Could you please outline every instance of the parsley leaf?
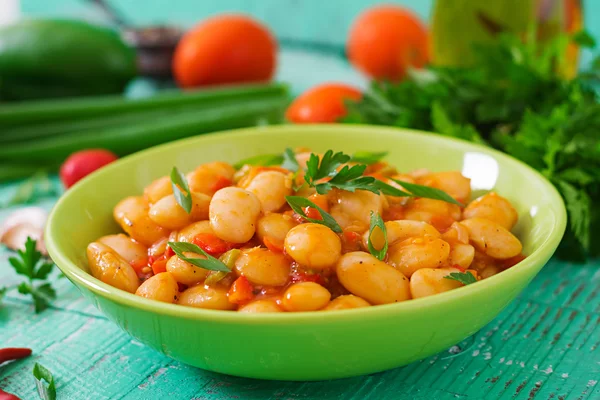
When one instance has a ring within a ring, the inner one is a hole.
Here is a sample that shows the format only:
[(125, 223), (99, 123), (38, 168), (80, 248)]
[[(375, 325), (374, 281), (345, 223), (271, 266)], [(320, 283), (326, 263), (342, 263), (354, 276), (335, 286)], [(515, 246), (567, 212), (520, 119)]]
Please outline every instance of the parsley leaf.
[(183, 174), (174, 166), (171, 173), (171, 184), (174, 196), (177, 202), (186, 212), (186, 213), (190, 214), (192, 209), (193, 203), (190, 190), (188, 184), (187, 180)]
[[(333, 231), (337, 233), (342, 233), (342, 229), (334, 218), (329, 214), (321, 208), (308, 199), (300, 196), (286, 196), (286, 200), (295, 213), (301, 216), (306, 220), (310, 222), (320, 224), (325, 226), (329, 228)], [(307, 216), (303, 208), (305, 207), (310, 207), (316, 209), (319, 213), (322, 219), (314, 219)]]
[[(388, 250), (387, 231), (383, 220), (379, 214), (371, 211), (370, 224), (369, 234), (367, 243), (369, 251), (371, 254), (380, 260), (384, 260)], [(373, 241), (379, 242), (383, 241), (383, 246), (378, 249), (373, 245)]]
[(270, 166), (277, 165), (281, 164), (284, 160), (284, 156), (280, 154), (269, 154), (265, 155), (260, 155), (252, 157), (242, 160), (238, 162), (233, 165), (235, 169), (241, 169), (244, 165), (257, 166)]
[(388, 152), (376, 152), (360, 151), (353, 154), (350, 160), (351, 162), (355, 162), (368, 165), (374, 164), (380, 161), (387, 156)]
[[(207, 253), (197, 245), (185, 242), (168, 242), (169, 247), (173, 250), (178, 257), (184, 261), (201, 268), (213, 271), (232, 272), (223, 262)], [(207, 258), (205, 259), (184, 256), (184, 252), (189, 252), (198, 253), (203, 255)]]
[(334, 154), (332, 150), (329, 150), (321, 157), (313, 153), (311, 154), (307, 163), (307, 169), (305, 175), (305, 181), (312, 186), (319, 180), (336, 174), (337, 167), (349, 161), (350, 157), (342, 152), (338, 152)]
[(469, 271), (465, 272), (453, 272), (446, 276), (444, 276), (445, 279), (454, 280), (459, 282), (465, 285), (467, 285), (478, 282), (477, 281), (477, 280), (473, 274)]
[(56, 297), (56, 293), (50, 283), (45, 283), (38, 286), (34, 285), (34, 280), (45, 280), (53, 269), (54, 263), (50, 261), (42, 261), (42, 254), (36, 249), (37, 241), (28, 237), (25, 244), (25, 250), (17, 250), (18, 257), (10, 257), (9, 262), (15, 270), (17, 274), (27, 277), (28, 282), (23, 282), (17, 286), (19, 293), (32, 296), (36, 314), (45, 310)]
[(363, 176), (366, 166), (367, 165), (356, 165), (351, 167), (345, 166), (330, 179), (329, 181), (317, 184), (314, 186), (319, 194), (325, 194), (334, 188), (353, 192), (356, 190), (367, 190), (376, 193), (380, 192), (374, 184), (376, 178)]
[(298, 162), (297, 162), (295, 154), (292, 149), (288, 148), (286, 148), (283, 154), (283, 161), (281, 167), (289, 170), (293, 172), (297, 172), (300, 168)]
[(46, 368), (39, 363), (35, 363), (33, 370), (33, 375), (36, 381), (36, 385), (38, 394), (42, 400), (56, 400), (56, 391), (54, 379), (52, 373)]

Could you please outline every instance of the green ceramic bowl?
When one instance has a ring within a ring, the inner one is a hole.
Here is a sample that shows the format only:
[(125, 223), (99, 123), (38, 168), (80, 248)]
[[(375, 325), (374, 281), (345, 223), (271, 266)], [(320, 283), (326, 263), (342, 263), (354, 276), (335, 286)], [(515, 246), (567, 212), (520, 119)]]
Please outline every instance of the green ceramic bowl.
[[(285, 380), (318, 380), (347, 377), (376, 372), (404, 365), (439, 352), (475, 333), (491, 320), (518, 295), (552, 256), (564, 233), (566, 220), (565, 208), (559, 195), (550, 183), (529, 167), (498, 152), (472, 144), (427, 133), (371, 126), (318, 125), (261, 127), (202, 136), (159, 146), (123, 159), (86, 178), (72, 188), (61, 198), (50, 216), (46, 230), (46, 244), (52, 258), (63, 272), (98, 309), (133, 337), (172, 358), (208, 370), (245, 377)], [(154, 179), (168, 174), (174, 164), (186, 172), (201, 163), (218, 160), (234, 162), (258, 154), (282, 152), (285, 147), (309, 147), (316, 151), (335, 149), (350, 153), (360, 150), (389, 151), (388, 160), (402, 170), (425, 168), (436, 170), (460, 170), (471, 179), (474, 191), (494, 190), (509, 199), (519, 212), (519, 222), (515, 231), (522, 241), (527, 259), (509, 270), (472, 285), (434, 296), (400, 303), (346, 311), (273, 314), (242, 314), (231, 312), (196, 309), (144, 299), (102, 283), (88, 273), (85, 251), (87, 244), (101, 236), (120, 231), (112, 218), (112, 209), (118, 201), (126, 196), (139, 194)]]

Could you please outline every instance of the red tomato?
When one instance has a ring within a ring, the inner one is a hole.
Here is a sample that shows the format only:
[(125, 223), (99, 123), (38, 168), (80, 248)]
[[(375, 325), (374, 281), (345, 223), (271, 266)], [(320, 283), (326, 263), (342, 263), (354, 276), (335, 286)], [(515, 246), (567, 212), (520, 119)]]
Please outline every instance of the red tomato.
[(378, 79), (400, 80), (404, 78), (409, 67), (421, 68), (429, 62), (429, 54), (428, 33), (425, 26), (413, 13), (406, 9), (395, 5), (385, 5), (371, 8), (362, 13), (354, 23), (351, 29), (347, 45), (347, 52), (351, 63), (357, 68), (370, 77)]
[(347, 99), (354, 100), (359, 100), (362, 96), (362, 92), (348, 85), (331, 83), (317, 86), (307, 91), (294, 100), (286, 112), (286, 118), (290, 121), (296, 123), (332, 123), (346, 115), (347, 111), (343, 101)]
[(101, 149), (92, 149), (90, 150), (85, 150), (74, 153), (67, 158), (60, 168), (60, 178), (66, 188), (70, 187), (84, 177), (102, 167), (118, 159), (118, 157), (113, 153), (107, 150)]
[(208, 85), (229, 83), (266, 81), (270, 80), (275, 72), (277, 44), (275, 39), (266, 27), (252, 18), (242, 15), (221, 15), (207, 19), (185, 34), (176, 47), (173, 60), (173, 73), (179, 85), (184, 88)]

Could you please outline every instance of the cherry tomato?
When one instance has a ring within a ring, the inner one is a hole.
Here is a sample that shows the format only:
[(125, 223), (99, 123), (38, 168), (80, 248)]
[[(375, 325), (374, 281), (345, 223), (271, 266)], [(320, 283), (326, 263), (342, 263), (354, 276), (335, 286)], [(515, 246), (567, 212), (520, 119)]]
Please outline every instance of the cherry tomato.
[(428, 32), (420, 20), (411, 12), (404, 8), (394, 5), (385, 5), (371, 8), (362, 13), (355, 21), (351, 29), (347, 45), (347, 52), (351, 63), (357, 68), (370, 77), (378, 79), (402, 80), (410, 67), (420, 68), (427, 64), (429, 60)]
[(307, 91), (294, 100), (286, 112), (286, 118), (290, 121), (296, 123), (331, 123), (335, 122), (340, 118), (346, 115), (347, 111), (344, 102), (346, 99), (355, 100), (359, 100), (362, 95), (360, 91), (348, 85), (330, 83), (317, 86)]
[(179, 85), (185, 88), (206, 85), (241, 82), (269, 81), (275, 72), (277, 44), (275, 39), (266, 27), (257, 21), (249, 17), (241, 15), (221, 15), (207, 19), (185, 34), (176, 47), (173, 60), (173, 73)]
[(101, 149), (92, 149), (90, 150), (85, 150), (74, 153), (67, 158), (60, 168), (60, 178), (66, 188), (70, 187), (84, 177), (102, 167), (118, 159), (118, 157), (113, 153), (107, 150)]

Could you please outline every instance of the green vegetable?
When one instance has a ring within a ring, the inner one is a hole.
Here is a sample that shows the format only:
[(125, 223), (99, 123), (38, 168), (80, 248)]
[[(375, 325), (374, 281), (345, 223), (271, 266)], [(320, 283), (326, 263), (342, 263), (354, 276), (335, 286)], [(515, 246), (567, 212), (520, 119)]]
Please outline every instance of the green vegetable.
[(350, 160), (351, 162), (355, 162), (368, 165), (374, 164), (380, 161), (387, 156), (388, 152), (374, 152), (360, 151), (353, 154)]
[(394, 179), (391, 179), (395, 182), (402, 186), (406, 190), (410, 192), (412, 196), (440, 200), (461, 206), (464, 206), (452, 197), (443, 191), (439, 189), (430, 187), (407, 182)]
[(254, 125), (268, 119), (276, 120), (280, 118), (283, 103), (281, 96), (270, 99), (249, 102), (242, 108), (239, 104), (217, 107), (154, 121), (146, 121), (136, 124), (127, 125), (83, 133), (71, 133), (60, 136), (21, 143), (17, 143), (0, 146), (0, 160), (15, 160), (30, 159), (41, 164), (51, 164), (62, 160), (75, 151), (88, 148), (103, 148), (114, 152), (119, 155), (124, 155), (158, 144), (211, 131)]
[[(342, 229), (333, 217), (321, 208), (306, 198), (299, 196), (286, 196), (286, 200), (295, 213), (296, 213), (308, 221), (314, 223), (320, 224), (325, 226), (329, 228), (333, 231), (337, 233), (342, 233)], [(319, 213), (323, 219), (317, 219), (309, 218), (304, 211), (302, 207), (310, 207), (316, 209)]]
[(598, 68), (571, 80), (565, 80), (556, 74), (556, 65), (564, 61), (565, 48), (569, 38), (559, 37), (540, 48), (533, 35), (529, 34), (524, 44), (518, 37), (500, 35), (490, 46), (478, 46), (475, 63), (472, 67), (450, 68), (434, 67), (424, 71), (413, 71), (408, 79), (399, 83), (375, 82), (361, 100), (349, 105), (349, 113), (344, 122), (377, 124), (436, 131), (440, 134), (490, 145), (529, 164), (553, 182), (565, 200), (569, 217), (569, 228), (558, 253), (561, 257), (580, 261), (587, 255), (600, 255), (600, 247), (592, 245), (600, 241), (600, 209), (591, 205), (600, 203), (600, 106), (597, 95), (589, 86), (600, 76)]
[(62, 96), (80, 96), (121, 92), (136, 73), (136, 56), (134, 50), (125, 45), (117, 32), (81, 21), (71, 20), (25, 20), (12, 25), (0, 28), (0, 98), (10, 100), (21, 100)]
[(453, 272), (446, 276), (444, 276), (445, 279), (454, 280), (459, 282), (465, 285), (467, 285), (478, 282), (477, 281), (475, 277), (471, 272), (467, 271), (468, 272)]
[(173, 167), (170, 178), (171, 178), (171, 184), (174, 196), (177, 202), (186, 212), (186, 213), (190, 214), (192, 210), (193, 202), (191, 194), (187, 180), (183, 174), (175, 167)]
[(52, 373), (46, 368), (39, 363), (35, 363), (33, 370), (33, 375), (36, 380), (36, 385), (38, 394), (42, 400), (56, 400), (56, 391), (54, 379)]
[[(218, 88), (187, 91), (171, 90), (158, 93), (150, 97), (138, 99), (129, 99), (120, 95), (88, 97), (84, 98), (35, 101), (3, 105), (0, 109), (0, 127), (16, 127), (37, 124), (41, 129), (51, 122), (68, 124), (68, 122), (81, 123), (88, 121), (102, 122), (102, 118), (117, 116), (129, 117), (138, 115), (143, 119), (155, 112), (161, 118), (175, 110), (183, 110), (188, 107), (199, 107), (190, 111), (202, 108), (214, 108), (238, 102), (240, 106), (255, 100), (279, 98), (283, 103), (287, 101), (287, 86), (277, 83), (228, 86)], [(83, 127), (78, 125), (74, 129), (78, 131)], [(4, 135), (5, 130), (1, 129), (0, 138)], [(285, 103), (280, 106), (285, 108)]]
[[(232, 272), (223, 262), (207, 253), (197, 245), (191, 243), (181, 242), (168, 242), (169, 247), (171, 248), (180, 259), (198, 267), (213, 271)], [(198, 253), (204, 255), (207, 259), (188, 257), (183, 254), (185, 252), (189, 252)]]
[[(377, 213), (371, 212), (370, 221), (370, 226), (368, 240), (368, 248), (370, 253), (374, 256), (380, 260), (384, 260), (386, 256), (388, 249), (387, 231), (383, 220), (381, 216)], [(373, 246), (372, 241), (372, 236), (375, 232), (375, 229), (378, 229), (380, 234), (382, 234), (384, 239), (384, 245), (381, 249), (377, 249)]]
[(281, 167), (289, 170), (293, 172), (297, 172), (300, 168), (296, 158), (296, 156), (293, 150), (287, 147), (283, 154), (283, 161)]
[[(340, 152), (334, 154), (332, 150), (328, 150), (321, 158), (312, 152), (307, 163), (307, 169), (305, 175), (305, 180), (309, 186), (314, 187), (319, 194), (325, 194), (334, 188), (353, 192), (356, 190), (364, 190), (379, 194), (401, 197), (421, 197), (445, 201), (459, 205), (461, 204), (444, 192), (440, 190), (416, 184), (410, 184), (399, 181), (395, 181), (404, 186), (409, 192), (401, 190), (374, 178), (370, 176), (363, 176), (367, 166), (363, 164), (358, 164), (351, 167), (345, 165), (338, 171), (339, 166), (351, 159), (351, 157)], [(331, 177), (328, 181), (319, 183), (316, 182), (326, 177)]]
[(54, 262), (42, 260), (42, 255), (36, 248), (37, 241), (28, 237), (25, 245), (25, 249), (17, 251), (18, 257), (10, 257), (9, 262), (13, 267), (18, 275), (22, 275), (28, 278), (28, 282), (22, 282), (17, 288), (20, 294), (30, 294), (33, 298), (36, 314), (48, 308), (50, 302), (56, 298), (56, 293), (50, 283), (45, 283), (38, 286), (34, 286), (34, 280), (46, 280), (54, 266)]

